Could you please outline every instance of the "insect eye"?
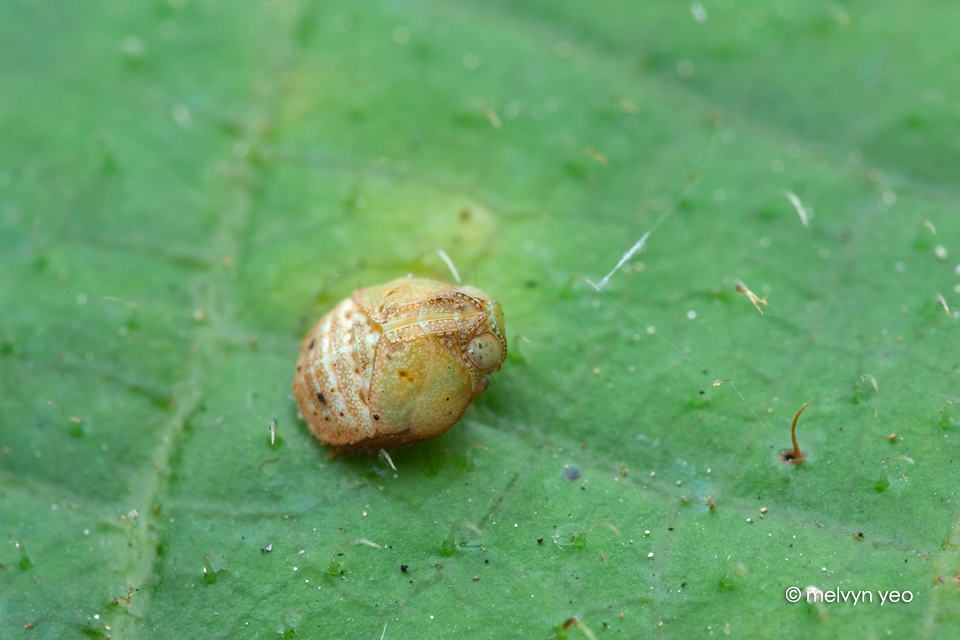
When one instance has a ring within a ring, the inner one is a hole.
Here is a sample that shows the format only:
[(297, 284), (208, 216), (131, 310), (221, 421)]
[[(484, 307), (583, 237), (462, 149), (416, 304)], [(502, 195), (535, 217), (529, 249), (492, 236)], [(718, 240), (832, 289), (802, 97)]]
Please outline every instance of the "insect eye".
[(490, 332), (486, 332), (474, 338), (468, 345), (468, 354), (473, 363), (480, 369), (486, 372), (493, 370), (499, 370), (502, 357), (502, 347), (498, 338)]

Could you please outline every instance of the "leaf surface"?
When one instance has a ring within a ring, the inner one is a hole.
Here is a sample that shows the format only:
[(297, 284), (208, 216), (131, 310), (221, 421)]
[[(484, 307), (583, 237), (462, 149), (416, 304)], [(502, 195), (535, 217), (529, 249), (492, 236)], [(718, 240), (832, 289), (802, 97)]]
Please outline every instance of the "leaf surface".
[[(946, 637), (960, 633), (960, 512), (956, 505), (960, 383), (960, 231), (956, 121), (959, 9), (932, 3), (570, 2), (227, 2), (171, 0), (152, 4), (17, 2), (0, 7), (0, 274), (0, 529), (11, 543), (0, 548), (0, 636), (41, 638), (102, 637), (557, 637), (731, 634), (776, 638), (859, 636)], [(505, 366), (456, 427), (440, 438), (391, 452), (396, 471), (378, 457), (330, 458), (298, 418), (290, 387), (300, 339), (318, 318), (352, 290), (407, 274), (451, 280), (437, 248), (449, 254), (462, 276), (504, 305), (510, 350)], [(790, 604), (789, 587), (835, 593), (849, 601)], [(794, 414), (812, 398), (796, 427), (804, 464), (783, 464)], [(647, 241), (597, 290), (594, 286), (647, 231)]]

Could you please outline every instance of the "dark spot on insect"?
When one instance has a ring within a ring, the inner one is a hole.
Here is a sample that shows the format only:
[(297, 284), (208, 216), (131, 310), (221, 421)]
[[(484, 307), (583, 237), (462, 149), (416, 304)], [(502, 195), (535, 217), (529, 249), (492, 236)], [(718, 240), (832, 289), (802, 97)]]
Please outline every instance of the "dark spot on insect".
[(861, 532), (857, 535), (861, 538), (865, 537), (863, 536), (865, 535)]
[(401, 572), (406, 572), (408, 568), (408, 565), (404, 564), (401, 564), (400, 567)]
[(322, 393), (317, 393), (317, 397), (319, 401), (321, 404), (326, 405), (326, 401)]
[(296, 372), (300, 372), (301, 371), (302, 367), (298, 365), (296, 370), (298, 371)]
[(446, 398), (446, 402), (447, 401), (451, 400), (448, 398), (450, 397)]
[(330, 420), (329, 416), (325, 416), (325, 420), (328, 421)]
[(375, 420), (379, 420), (380, 418), (379, 414), (373, 414), (374, 421)]
[(339, 415), (341, 416), (339, 417), (343, 417), (344, 415), (345, 414), (341, 412)]
[(580, 477), (580, 473), (578, 469), (569, 465), (565, 465), (560, 474), (571, 482)]
[(314, 348), (315, 344), (315, 340), (313, 338), (309, 344), (308, 349), (308, 350), (312, 350)]
[(544, 539), (542, 538), (538, 538), (537, 541), (538, 544), (542, 544)]

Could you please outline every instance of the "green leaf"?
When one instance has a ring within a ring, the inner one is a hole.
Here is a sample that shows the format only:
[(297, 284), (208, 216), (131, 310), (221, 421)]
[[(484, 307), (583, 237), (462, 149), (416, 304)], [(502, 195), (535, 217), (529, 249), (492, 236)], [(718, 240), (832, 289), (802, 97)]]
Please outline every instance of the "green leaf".
[[(960, 634), (957, 408), (960, 391), (960, 230), (956, 123), (959, 8), (938, 3), (580, 2), (224, 2), (220, 0), (77, 3), (24, 0), (0, 5), (0, 489), (0, 622), (0, 636), (33, 638), (286, 637), (682, 637), (727, 633), (744, 637), (951, 637)], [(451, 279), (437, 248), (448, 253), (464, 278), (502, 302), (508, 328), (509, 360), (457, 426), (440, 438), (391, 452), (391, 457), (331, 458), (298, 418), (290, 387), (300, 340), (321, 315), (356, 288), (408, 274)], [(823, 595), (858, 593), (858, 602), (787, 602), (788, 587)], [(813, 398), (796, 425), (803, 464), (782, 463), (796, 410)], [(644, 247), (595, 289), (624, 253), (649, 231)]]

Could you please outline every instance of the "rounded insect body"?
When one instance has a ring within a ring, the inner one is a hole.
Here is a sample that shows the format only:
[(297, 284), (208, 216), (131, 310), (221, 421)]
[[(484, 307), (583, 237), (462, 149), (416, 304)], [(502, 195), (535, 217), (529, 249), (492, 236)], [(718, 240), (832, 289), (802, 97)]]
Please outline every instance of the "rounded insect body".
[(401, 278), (379, 286), (359, 289), (321, 318), (302, 341), (293, 388), (302, 416), (314, 434), (324, 443), (335, 445), (334, 454), (350, 451), (373, 451), (439, 436), (456, 423), (474, 398), (488, 386), (487, 375), (499, 370), (506, 356), (505, 325), (500, 305), (475, 286), (456, 287), (429, 279)]

